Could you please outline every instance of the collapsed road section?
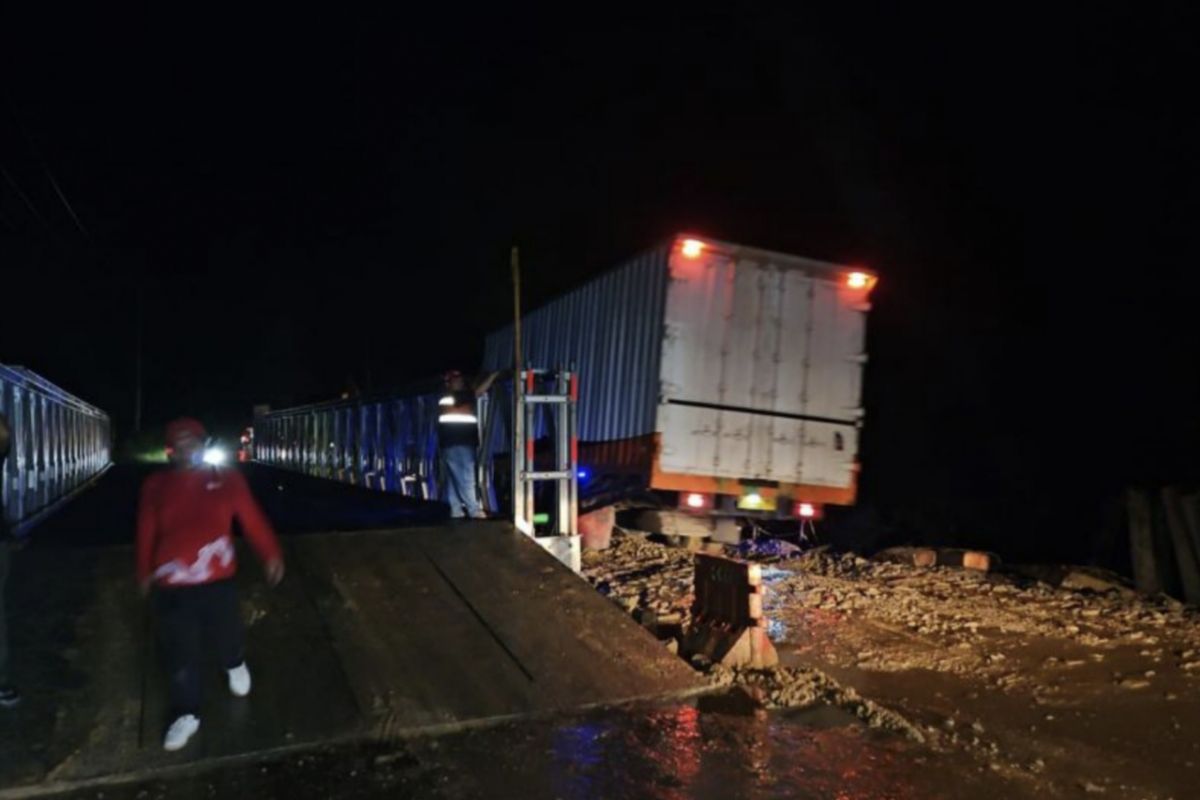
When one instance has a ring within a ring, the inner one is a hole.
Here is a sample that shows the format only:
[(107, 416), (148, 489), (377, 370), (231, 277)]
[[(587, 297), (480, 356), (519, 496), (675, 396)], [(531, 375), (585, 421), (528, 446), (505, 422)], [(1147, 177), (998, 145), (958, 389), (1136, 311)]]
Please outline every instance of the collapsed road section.
[[(1033, 796), (1075, 796), (1082, 792), (1117, 797), (1184, 797), (1192, 795), (1200, 754), (1192, 727), (1200, 715), (1200, 613), (1166, 596), (1138, 594), (1116, 576), (1087, 568), (1008, 567), (1002, 571), (897, 563), (892, 552), (870, 560), (851, 553), (775, 547), (759, 558), (769, 632), (781, 660), (778, 669), (731, 669), (702, 663), (714, 685), (740, 687), (768, 709), (828, 703), (844, 708), (875, 727), (893, 730), (967, 763), (983, 773), (1027, 787)], [(675, 651), (692, 625), (696, 607), (691, 576), (695, 554), (636, 535), (617, 535), (607, 550), (585, 552), (584, 574), (603, 593), (662, 639), (665, 649)]]

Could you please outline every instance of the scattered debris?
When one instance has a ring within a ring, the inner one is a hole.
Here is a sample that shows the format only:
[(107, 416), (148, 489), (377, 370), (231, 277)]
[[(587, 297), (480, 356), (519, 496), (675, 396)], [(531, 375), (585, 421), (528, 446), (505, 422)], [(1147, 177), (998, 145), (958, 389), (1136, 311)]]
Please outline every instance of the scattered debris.
[(1115, 591), (1131, 594), (1135, 593), (1130, 584), (1115, 573), (1097, 568), (1083, 567), (1072, 567), (1058, 584), (1059, 588), (1070, 590), (1102, 592)]
[(600, 591), (632, 613), (637, 608), (661, 614), (677, 615), (676, 625), (685, 626), (690, 622), (694, 554), (657, 543), (641, 536), (623, 535), (619, 533), (612, 538), (609, 548), (602, 551), (584, 551), (582, 560), (584, 576)]
[[(1087, 773), (1036, 745), (1040, 737), (1071, 736), (1077, 721), (1100, 724), (1092, 710), (1082, 717), (1075, 709), (1095, 698), (1163, 704), (1163, 710), (1189, 708), (1200, 688), (1200, 612), (1164, 595), (1135, 593), (1122, 578), (1086, 567), (1008, 568), (986, 572), (936, 563), (922, 567), (915, 547), (870, 559), (821, 547), (804, 550), (784, 541), (770, 547), (760, 540), (726, 552), (761, 564), (766, 631), (779, 650), (783, 666), (764, 670), (715, 668), (709, 659), (692, 659), (716, 686), (738, 687), (763, 708), (797, 708), (824, 702), (847, 710), (874, 727), (895, 730), (938, 751), (967, 755), (979, 772), (1124, 796), (1116, 771)], [(635, 536), (615, 536), (608, 551), (584, 554), (584, 574), (595, 586), (643, 620), (656, 620), (651, 629), (666, 639), (663, 618), (689, 624), (694, 554)], [(896, 675), (863, 676), (875, 697), (866, 699), (851, 687), (864, 671)], [(938, 674), (956, 678), (927, 696), (910, 696), (909, 691), (921, 693)], [(1006, 697), (1018, 702), (1013, 720), (1003, 716)], [(1177, 740), (1182, 726), (1178, 719), (1162, 726)]]
[[(892, 632), (894, 640), (888, 648), (856, 647), (857, 642), (844, 640), (839, 663), (864, 669), (895, 671), (919, 668), (968, 675), (991, 671), (1003, 689), (1029, 685), (1035, 677), (1027, 672), (1004, 676), (1005, 653), (981, 647), (987, 641), (1036, 637), (1062, 641), (1092, 649), (1086, 657), (1097, 663), (1106, 658), (1100, 650), (1134, 643), (1154, 647), (1159, 638), (1148, 631), (1167, 630), (1200, 645), (1200, 628), (1196, 612), (1177, 604), (1120, 591), (1105, 592), (1060, 590), (1046, 583), (1000, 574), (937, 567), (921, 568), (894, 562), (867, 561), (847, 553), (810, 552), (788, 562), (790, 576), (769, 583), (766, 597), (768, 613), (786, 623), (789, 630), (803, 631), (805, 619), (812, 625), (818, 613), (860, 617), (879, 629)], [(1046, 664), (1084, 667), (1085, 653)], [(1196, 670), (1200, 665), (1181, 659), (1180, 669)]]
[(797, 557), (806, 551), (795, 544), (779, 539), (764, 537), (744, 540), (734, 547), (735, 555), (740, 558), (748, 559), (764, 563), (789, 559)]
[(881, 551), (874, 556), (874, 560), (879, 562), (905, 564), (910, 566), (927, 568), (936, 566), (957, 567), (985, 572), (991, 570), (998, 562), (998, 558), (993, 554), (977, 551), (948, 548), (929, 548), (895, 547)]
[(937, 565), (937, 551), (931, 548), (893, 547), (876, 553), (873, 558), (876, 561), (886, 563), (895, 563), (918, 567), (932, 567)]
[[(771, 567), (764, 567), (765, 608), (777, 645), (804, 632), (820, 614), (857, 617), (894, 635), (895, 642), (887, 648), (865, 647), (843, 637), (841, 651), (826, 654), (843, 665), (878, 671), (925, 669), (966, 675), (990, 671), (997, 686), (1010, 690), (1032, 683), (1034, 675), (1005, 668), (1005, 653), (981, 645), (995, 636), (1061, 640), (1092, 649), (1075, 657), (1046, 660), (1045, 665), (1076, 669), (1105, 659), (1104, 649), (1135, 643), (1145, 648), (1158, 648), (1158, 636), (1148, 631), (1169, 630), (1189, 639), (1176, 651), (1178, 669), (1200, 678), (1200, 626), (1186, 623), (1197, 620), (1197, 612), (1164, 597), (1145, 597), (1127, 590), (1060, 589), (1045, 581), (1031, 579), (1027, 568), (1010, 575), (940, 567), (914, 567), (904, 562), (906, 549), (894, 549), (882, 560), (832, 553), (826, 547), (803, 551), (789, 543), (760, 539), (736, 552), (742, 556), (760, 552)], [(616, 535), (608, 551), (584, 553), (584, 575), (601, 591), (630, 611), (651, 611), (673, 621), (672, 628), (689, 626), (694, 554), (636, 536)], [(1069, 575), (1098, 577), (1103, 571), (1073, 567), (1058, 574), (1058, 581)], [(659, 628), (663, 639), (675, 634)]]
[(764, 708), (806, 708), (823, 702), (845, 710), (862, 720), (870, 727), (897, 732), (916, 742), (925, 743), (926, 737), (921, 729), (901, 715), (861, 696), (855, 689), (845, 687), (823, 672), (810, 668), (776, 667), (765, 669), (727, 669), (716, 665), (709, 672), (709, 679), (716, 687), (741, 687)]

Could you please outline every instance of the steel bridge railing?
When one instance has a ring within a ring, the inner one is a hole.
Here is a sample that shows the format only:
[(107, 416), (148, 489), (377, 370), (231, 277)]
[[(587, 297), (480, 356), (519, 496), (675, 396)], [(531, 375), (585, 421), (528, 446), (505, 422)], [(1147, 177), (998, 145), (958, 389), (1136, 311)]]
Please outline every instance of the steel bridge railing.
[(0, 491), (5, 517), (20, 536), (38, 519), (111, 464), (111, 423), (107, 414), (25, 368), (0, 365), (0, 415), (9, 433), (8, 453), (0, 465)]

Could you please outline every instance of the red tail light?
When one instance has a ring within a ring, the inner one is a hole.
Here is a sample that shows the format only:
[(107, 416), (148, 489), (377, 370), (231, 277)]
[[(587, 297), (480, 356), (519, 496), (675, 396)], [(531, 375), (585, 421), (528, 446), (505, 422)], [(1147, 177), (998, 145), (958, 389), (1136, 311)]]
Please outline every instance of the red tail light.
[(822, 510), (820, 506), (816, 504), (808, 502), (799, 502), (795, 504), (794, 510), (795, 516), (803, 520), (811, 520), (820, 519), (822, 515)]
[(868, 291), (874, 288), (877, 281), (877, 277), (868, 273), (860, 271), (853, 271), (846, 275), (845, 283), (848, 288), (855, 291)]
[(702, 241), (695, 239), (687, 239), (682, 242), (681, 251), (685, 257), (694, 259), (700, 257), (705, 249), (705, 245)]
[(713, 504), (712, 496), (708, 494), (695, 492), (679, 494), (679, 507), (691, 511), (704, 511), (712, 508)]

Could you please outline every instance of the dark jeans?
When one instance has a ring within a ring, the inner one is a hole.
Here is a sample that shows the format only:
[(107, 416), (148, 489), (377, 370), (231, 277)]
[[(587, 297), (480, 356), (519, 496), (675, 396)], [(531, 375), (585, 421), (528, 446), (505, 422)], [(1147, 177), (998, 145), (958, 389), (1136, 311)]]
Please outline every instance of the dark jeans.
[[(0, 688), (8, 684), (8, 667), (9, 655), (7, 631), (7, 623), (5, 599), (7, 578), (9, 571), (10, 547), (3, 535), (4, 531), (0, 529)], [(0, 508), (0, 514), (4, 513)], [(0, 525), (4, 524), (0, 519)]]
[(476, 456), (475, 447), (468, 445), (450, 445), (442, 448), (441, 453), (445, 467), (445, 485), (444, 490), (445, 500), (449, 504), (451, 518), (472, 517), (479, 517), (482, 513), (479, 502), (476, 475)]
[(185, 714), (199, 715), (202, 696), (202, 670), (209, 665), (206, 657), (210, 654), (216, 657), (220, 667), (228, 670), (244, 661), (244, 632), (235, 585), (231, 579), (196, 586), (156, 589), (155, 598), (161, 653), (169, 684), (170, 720)]

